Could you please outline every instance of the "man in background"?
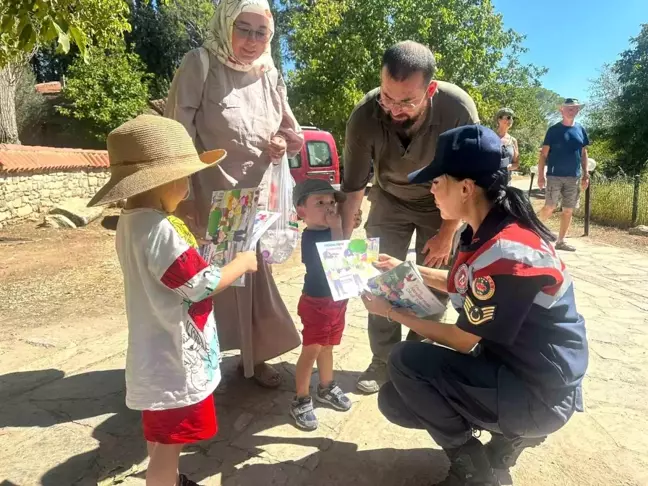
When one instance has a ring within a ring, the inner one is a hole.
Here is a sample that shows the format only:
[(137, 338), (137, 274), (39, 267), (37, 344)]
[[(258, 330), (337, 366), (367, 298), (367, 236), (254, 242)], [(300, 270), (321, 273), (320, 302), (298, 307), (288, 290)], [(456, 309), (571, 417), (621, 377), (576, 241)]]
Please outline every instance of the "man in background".
[[(539, 213), (539, 218), (544, 221), (551, 217), (560, 200), (562, 200), (562, 210), (559, 234), (556, 249), (566, 251), (576, 251), (574, 247), (564, 241), (572, 221), (573, 211), (578, 205), (581, 188), (586, 189), (589, 183), (589, 174), (587, 170), (588, 158), (587, 148), (589, 141), (586, 131), (575, 119), (582, 107), (578, 100), (573, 98), (566, 98), (560, 109), (562, 120), (549, 128), (546, 134), (540, 154), (538, 168), (538, 185), (541, 189), (546, 187), (545, 198), (545, 205)], [(545, 179), (545, 165), (547, 170)]]
[[(380, 251), (404, 261), (415, 229), (417, 263), (433, 267), (443, 267), (448, 264), (453, 248), (455, 233), (459, 225), (459, 221), (442, 221), (430, 190), (431, 184), (409, 185), (408, 174), (428, 165), (434, 157), (438, 135), (457, 126), (479, 123), (476, 105), (467, 93), (453, 84), (433, 80), (436, 69), (435, 57), (428, 47), (411, 41), (404, 41), (389, 48), (383, 56), (380, 87), (368, 93), (354, 109), (347, 124), (344, 158), (343, 191), (347, 193), (347, 199), (341, 209), (344, 237), (350, 237), (354, 224), (354, 217), (362, 202), (365, 188), (370, 180), (372, 159), (375, 173), (373, 186), (369, 195), (371, 207), (365, 228), (368, 237), (380, 237)], [(372, 363), (358, 380), (358, 389), (365, 393), (376, 393), (387, 379), (386, 362), (393, 346), (401, 340), (401, 326), (383, 317), (369, 316), (368, 331), (373, 357)], [(447, 302), (447, 295), (438, 294), (442, 302)], [(408, 340), (417, 336), (410, 333)], [(443, 315), (433, 317), (439, 320)]]

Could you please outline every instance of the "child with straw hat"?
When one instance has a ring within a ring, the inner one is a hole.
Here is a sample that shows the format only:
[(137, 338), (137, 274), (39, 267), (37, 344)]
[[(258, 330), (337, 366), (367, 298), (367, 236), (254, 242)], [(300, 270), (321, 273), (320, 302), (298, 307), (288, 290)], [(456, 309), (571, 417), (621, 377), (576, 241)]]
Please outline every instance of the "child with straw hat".
[(216, 411), (212, 394), (220, 380), (219, 347), (211, 297), (229, 286), (243, 274), (257, 271), (257, 260), (255, 252), (242, 252), (228, 265), (218, 268), (208, 264), (199, 255), (195, 238), (181, 220), (171, 215), (188, 193), (188, 176), (220, 162), (227, 154), (222, 150), (215, 150), (198, 155), (189, 135), (180, 123), (163, 117), (142, 115), (110, 132), (107, 142), (112, 176), (88, 204), (100, 205), (124, 199), (128, 200), (117, 225), (116, 248), (124, 278), (125, 298), (129, 332), (126, 366), (126, 403), (129, 408), (142, 411), (143, 428), (150, 459), (146, 479), (146, 485), (170, 485), (189, 486), (197, 484), (177, 472), (182, 445), (210, 438), (217, 432)]

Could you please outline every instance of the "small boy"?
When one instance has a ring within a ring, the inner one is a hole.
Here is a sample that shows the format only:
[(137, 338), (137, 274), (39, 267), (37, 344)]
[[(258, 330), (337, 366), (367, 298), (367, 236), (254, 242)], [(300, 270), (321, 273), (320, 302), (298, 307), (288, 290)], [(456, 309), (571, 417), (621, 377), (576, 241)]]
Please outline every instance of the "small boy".
[(171, 215), (187, 195), (189, 187), (188, 176), (218, 163), (226, 154), (221, 150), (206, 152), (199, 158), (188, 133), (178, 122), (158, 116), (141, 116), (122, 125), (109, 134), (107, 142), (112, 176), (88, 204), (99, 205), (126, 199), (126, 205), (119, 219), (116, 235), (116, 248), (124, 278), (125, 300), (129, 332), (126, 362), (126, 403), (129, 408), (142, 411), (143, 430), (150, 459), (146, 476), (146, 486), (161, 485), (198, 486), (178, 471), (179, 458), (183, 445), (211, 438), (217, 431), (216, 412), (212, 393), (220, 381), (219, 348), (211, 296), (223, 290), (245, 273), (257, 271), (257, 260), (255, 252), (239, 253), (235, 260), (221, 268), (207, 264), (198, 253), (196, 240), (181, 220)]
[(333, 379), (333, 346), (339, 345), (345, 325), (346, 301), (334, 302), (315, 243), (343, 239), (341, 218), (337, 210), (337, 203), (345, 200), (345, 194), (337, 191), (325, 180), (309, 179), (295, 186), (293, 199), (298, 215), (306, 225), (301, 241), (302, 261), (306, 267), (303, 292), (298, 305), (298, 312), (303, 324), (303, 346), (296, 368), (296, 395), (290, 407), (290, 413), (298, 427), (307, 430), (316, 430), (318, 423), (310, 393), (310, 384), (313, 365), (317, 362), (320, 382), (315, 397), (318, 402), (325, 403), (340, 411), (349, 411), (352, 403)]

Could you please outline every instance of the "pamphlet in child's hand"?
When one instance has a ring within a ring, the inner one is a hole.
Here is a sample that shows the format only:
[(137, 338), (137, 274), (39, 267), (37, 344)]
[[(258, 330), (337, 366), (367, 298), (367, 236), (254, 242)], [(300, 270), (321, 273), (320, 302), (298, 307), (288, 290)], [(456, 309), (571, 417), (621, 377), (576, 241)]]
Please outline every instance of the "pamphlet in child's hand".
[(374, 238), (365, 240), (358, 239), (324, 242), (317, 243), (317, 248), (334, 302), (360, 296), (367, 288), (367, 283), (369, 279), (381, 273), (372, 264), (378, 260), (379, 252), (379, 238)]
[[(250, 247), (250, 241), (252, 237), (259, 194), (258, 188), (250, 189), (237, 189), (213, 192), (206, 237), (211, 243), (201, 247), (200, 251), (201, 255), (208, 263), (221, 267), (231, 262), (239, 251), (247, 251)], [(245, 285), (245, 275), (231, 285), (240, 287)]]
[(442, 313), (446, 308), (426, 285), (415, 264), (409, 261), (405, 261), (396, 267), (369, 280), (367, 285), (373, 294), (388, 299), (395, 307), (410, 309), (420, 318)]

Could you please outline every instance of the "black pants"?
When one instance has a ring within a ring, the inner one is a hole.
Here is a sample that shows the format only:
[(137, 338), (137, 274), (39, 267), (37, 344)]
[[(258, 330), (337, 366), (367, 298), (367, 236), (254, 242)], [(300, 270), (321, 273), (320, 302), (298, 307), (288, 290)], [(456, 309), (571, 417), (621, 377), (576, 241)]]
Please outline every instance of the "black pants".
[(408, 428), (426, 429), (437, 443), (444, 448), (460, 447), (471, 437), (473, 427), (501, 433), (498, 423), (497, 389), (499, 364), (488, 361), (484, 358), (465, 355), (430, 343), (402, 342), (395, 346), (390, 356), (388, 369), (391, 380), (381, 388), (379, 396), (379, 407), (384, 416), (393, 423)]
[(477, 356), (466, 355), (426, 342), (405, 341), (395, 345), (388, 362), (388, 370), (391, 380), (381, 388), (378, 401), (380, 410), (387, 419), (396, 424), (408, 428), (425, 429), (440, 446), (446, 449), (460, 447), (471, 438), (474, 428), (502, 434), (509, 438), (524, 437), (543, 437), (561, 428), (569, 419), (575, 410), (581, 410), (580, 387), (556, 390), (551, 396), (551, 406), (540, 400), (529, 387), (498, 360), (485, 354)]

